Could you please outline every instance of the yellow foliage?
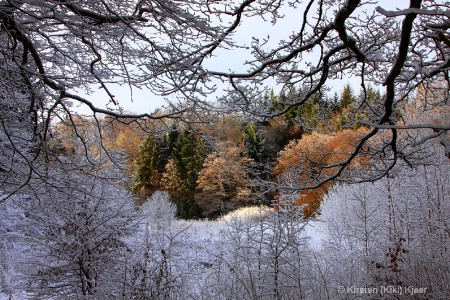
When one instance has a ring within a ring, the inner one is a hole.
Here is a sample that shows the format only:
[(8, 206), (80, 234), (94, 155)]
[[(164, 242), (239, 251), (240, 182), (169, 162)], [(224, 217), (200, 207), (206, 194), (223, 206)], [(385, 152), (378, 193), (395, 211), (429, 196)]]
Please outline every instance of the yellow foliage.
[(198, 182), (198, 188), (201, 190), (215, 193), (218, 195), (227, 197), (233, 194), (238, 193), (246, 194), (245, 189), (248, 189), (249, 181), (248, 167), (253, 161), (247, 157), (244, 147), (233, 146), (232, 143), (227, 143), (219, 143), (218, 152), (214, 152), (208, 155), (204, 163), (203, 168), (200, 172)]
[(200, 172), (198, 180), (198, 188), (201, 192), (197, 195), (196, 200), (197, 204), (201, 207), (205, 216), (218, 212), (223, 213), (235, 209), (245, 203), (251, 201), (252, 187), (253, 184), (250, 177), (250, 168), (253, 163), (252, 159), (248, 158), (245, 148), (242, 144), (239, 146), (235, 146), (233, 141), (228, 142), (219, 142), (217, 152), (210, 153), (205, 160), (203, 168)]

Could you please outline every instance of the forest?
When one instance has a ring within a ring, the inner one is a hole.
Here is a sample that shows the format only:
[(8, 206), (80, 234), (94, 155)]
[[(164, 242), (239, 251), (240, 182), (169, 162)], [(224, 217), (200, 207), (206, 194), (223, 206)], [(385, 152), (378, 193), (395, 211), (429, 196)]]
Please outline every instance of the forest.
[[(450, 23), (448, 2), (412, 0), (394, 7), (387, 1), (317, 1), (245, 0), (239, 1), (117, 0), (0, 0), (0, 299), (413, 299), (450, 299), (450, 262)], [(153, 110), (132, 111), (125, 107), (132, 102), (151, 102), (165, 100)]]
[[(127, 159), (126, 168), (133, 178), (132, 190), (143, 202), (156, 190), (166, 190), (177, 205), (179, 216), (183, 218), (216, 218), (240, 207), (262, 204), (271, 206), (279, 194), (276, 187), (269, 187), (274, 183), (279, 184), (286, 180), (286, 173), (294, 169), (298, 175), (295, 180), (306, 182), (305, 178), (314, 176), (314, 164), (336, 162), (348, 155), (343, 152), (340, 156), (330, 154), (337, 151), (337, 146), (348, 153), (352, 151), (355, 143), (366, 131), (358, 121), (366, 120), (369, 112), (362, 102), (362, 95), (356, 95), (351, 86), (346, 84), (340, 94), (335, 93), (332, 98), (318, 92), (306, 104), (290, 110), (283, 115), (264, 122), (259, 122), (228, 114), (219, 115), (214, 121), (194, 126), (188, 126), (174, 122), (170, 126), (167, 121), (165, 126), (169, 126), (170, 130), (156, 129), (152, 134), (147, 134), (135, 126), (135, 131), (113, 121), (108, 125), (112, 133), (108, 135), (109, 143), (125, 151)], [(305, 187), (298, 205), (308, 205), (304, 212), (306, 217), (313, 216), (322, 196), (330, 184), (326, 183), (319, 188), (309, 190)], [(282, 94), (276, 95), (272, 92), (260, 100), (268, 105), (279, 106), (287, 96)], [(370, 101), (374, 102), (382, 97), (381, 93), (370, 88)], [(294, 89), (289, 96), (292, 97), (299, 93)], [(61, 146), (67, 149), (71, 147)]]

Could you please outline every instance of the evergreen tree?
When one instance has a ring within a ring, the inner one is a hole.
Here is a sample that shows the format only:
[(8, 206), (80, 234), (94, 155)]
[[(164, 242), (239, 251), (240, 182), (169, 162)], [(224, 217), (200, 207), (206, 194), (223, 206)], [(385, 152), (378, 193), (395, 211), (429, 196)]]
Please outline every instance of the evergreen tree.
[(157, 163), (157, 169), (160, 174), (164, 173), (167, 164), (173, 155), (175, 144), (179, 136), (179, 132), (174, 125), (169, 132), (158, 138), (158, 147), (159, 159)]
[(307, 100), (300, 108), (299, 114), (301, 118), (301, 122), (303, 130), (307, 132), (311, 132), (316, 129), (319, 123), (318, 114), (319, 116), (319, 102), (321, 99), (320, 93), (315, 93), (312, 97)]
[[(281, 134), (276, 136), (276, 142), (273, 137), (269, 137), (269, 132), (270, 122), (265, 128), (262, 126), (253, 122), (249, 122), (243, 126), (243, 138), (246, 149), (245, 153), (241, 153), (241, 157), (249, 157), (253, 162), (251, 165), (249, 174), (254, 178), (267, 179), (270, 173), (270, 162), (275, 160), (277, 153), (280, 149), (276, 148), (274, 152), (273, 142), (279, 145), (279, 140), (284, 138), (288, 133), (289, 127), (285, 127), (285, 130)], [(266, 141), (266, 137), (268, 137), (268, 141)]]
[(206, 155), (206, 147), (198, 135), (186, 127), (180, 134), (175, 143), (173, 156), (178, 176), (182, 181), (181, 184), (181, 194), (186, 196), (194, 194), (196, 189), (198, 176), (203, 164), (204, 159)]
[(344, 129), (353, 128), (355, 124), (355, 114), (356, 104), (357, 100), (354, 94), (352, 87), (348, 83), (344, 88), (341, 94), (339, 101), (338, 109), (335, 116), (333, 117), (332, 122), (334, 125), (334, 131), (339, 131)]
[(261, 163), (265, 161), (264, 144), (264, 138), (260, 129), (254, 122), (250, 122), (243, 125), (243, 130), (244, 142), (247, 148), (248, 156), (256, 162)]
[(173, 127), (172, 130), (166, 134), (159, 136), (149, 135), (143, 145), (140, 147), (139, 156), (136, 162), (136, 174), (134, 179), (133, 190), (134, 192), (146, 197), (148, 196), (156, 190), (160, 188), (162, 176), (166, 169), (166, 166), (172, 156), (174, 150), (174, 146), (179, 134)]
[(287, 95), (283, 92), (278, 96), (274, 96), (273, 91), (271, 95), (272, 112), (286, 109), (289, 105), (293, 105), (282, 115), (288, 127), (301, 126), (305, 130), (309, 132), (313, 131), (318, 126), (319, 105), (322, 99), (322, 92), (320, 91), (315, 93), (308, 98), (303, 104), (299, 105), (296, 103), (303, 97), (303, 93), (302, 89), (297, 90), (294, 86)]
[[(295, 87), (293, 87), (286, 96), (286, 94), (284, 90), (277, 96), (274, 95), (273, 90), (270, 96), (271, 101), (272, 105), (272, 112), (276, 111), (280, 111), (285, 109), (291, 104), (295, 103), (296, 99), (301, 94), (301, 90), (297, 91)], [(283, 115), (288, 126), (290, 127), (295, 125), (297, 119), (300, 115), (301, 107), (295, 106), (288, 109)]]
[(331, 112), (334, 113), (338, 111), (340, 103), (340, 98), (337, 92), (335, 92), (333, 96), (330, 100), (329, 103), (330, 101)]
[(364, 91), (362, 90), (357, 100), (357, 108), (355, 112), (355, 123), (353, 127), (356, 129), (361, 126), (360, 120), (372, 120), (377, 118), (374, 114), (375, 111), (379, 111), (379, 109), (375, 107), (377, 102), (378, 103), (382, 102), (383, 95), (377, 90), (370, 86)]
[(156, 138), (150, 134), (147, 138), (143, 145), (141, 146), (138, 159), (136, 163), (137, 167), (137, 171), (135, 177), (133, 187), (133, 191), (142, 195), (147, 196), (151, 194), (154, 190), (158, 189), (159, 185), (159, 180), (158, 165), (160, 160), (157, 142)]
[(354, 93), (352, 88), (349, 83), (348, 85), (345, 85), (343, 90), (341, 94), (340, 104), (340, 108), (343, 109), (350, 107), (350, 106), (356, 102), (356, 98), (354, 95)]

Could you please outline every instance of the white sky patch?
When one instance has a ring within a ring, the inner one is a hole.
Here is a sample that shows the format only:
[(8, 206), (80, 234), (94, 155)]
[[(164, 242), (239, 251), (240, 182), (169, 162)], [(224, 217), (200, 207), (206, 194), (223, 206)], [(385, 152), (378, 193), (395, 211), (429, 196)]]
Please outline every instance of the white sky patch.
[[(232, 38), (240, 47), (235, 49), (216, 49), (213, 56), (204, 61), (205, 69), (223, 72), (245, 73), (251, 67), (245, 63), (252, 59), (251, 46), (254, 37), (261, 41), (267, 39), (266, 49), (276, 47), (281, 40), (288, 40), (290, 35), (299, 30), (303, 17), (303, 5), (294, 9), (286, 4), (280, 8), (280, 15), (285, 16), (272, 25), (270, 16), (264, 19), (257, 16), (243, 18)], [(176, 95), (166, 97), (155, 95), (148, 89), (140, 89), (133, 87), (131, 91), (129, 85), (109, 85), (110, 90), (121, 108), (125, 111), (133, 113), (150, 113), (167, 104), (166, 100), (176, 102)], [(375, 11), (378, 5), (385, 10), (392, 11), (404, 9), (409, 6), (409, 1), (404, 0), (398, 1), (383, 0), (364, 5), (364, 10)], [(102, 89), (94, 88), (94, 93), (84, 96), (99, 108), (118, 109), (110, 104), (107, 93)], [(340, 80), (327, 80), (327, 85), (331, 90), (330, 96), (335, 92), (339, 93), (348, 82), (358, 93), (360, 83), (357, 79), (348, 77)], [(213, 101), (219, 96), (224, 94), (225, 85), (218, 81), (214, 81), (218, 88), (216, 94), (208, 96), (208, 100)], [(78, 112), (84, 114), (90, 114), (89, 108), (83, 104), (73, 108)], [(279, 87), (274, 80), (267, 80), (264, 84), (274, 89), (275, 93), (279, 92)], [(310, 11), (309, 19), (313, 18), (314, 7)], [(311, 52), (311, 59), (317, 58), (317, 54)]]

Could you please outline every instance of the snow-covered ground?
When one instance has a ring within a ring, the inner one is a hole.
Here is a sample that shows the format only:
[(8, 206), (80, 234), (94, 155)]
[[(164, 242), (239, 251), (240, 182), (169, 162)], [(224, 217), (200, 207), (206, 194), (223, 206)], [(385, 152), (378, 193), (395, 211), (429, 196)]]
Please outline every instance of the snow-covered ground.
[[(323, 199), (317, 218), (306, 221), (296, 214), (277, 212), (265, 207), (252, 207), (239, 209), (217, 220), (182, 220), (174, 218), (176, 209), (166, 192), (156, 193), (141, 209), (139, 226), (122, 237), (126, 247), (115, 253), (100, 253), (106, 264), (110, 257), (120, 264), (115, 275), (122, 281), (123, 269), (132, 269), (127, 278), (138, 275), (131, 281), (125, 283), (130, 286), (130, 292), (151, 290), (160, 299), (273, 299), (342, 299), (338, 287), (381, 287), (400, 282), (427, 292), (421, 299), (449, 299), (448, 278), (450, 271), (448, 256), (450, 241), (448, 237), (448, 224), (450, 208), (450, 170), (448, 160), (443, 160), (442, 165), (402, 170), (402, 176), (385, 178), (376, 182), (351, 185), (334, 185)], [(11, 201), (8, 206), (3, 206), (0, 214), (9, 218), (0, 219), (2, 234), (6, 236), (5, 228), (28, 220), (19, 209), (15, 213)], [(14, 264), (8, 265), (9, 260), (1, 252), (0, 288), (9, 287), (15, 274)], [(20, 249), (2, 239), (2, 251), (21, 256)], [(66, 224), (61, 224), (56, 241), (68, 239)], [(13, 299), (24, 299), (20, 287), (12, 291)], [(344, 299), (361, 299), (349, 289)], [(0, 300), (9, 299), (9, 294), (0, 291)], [(111, 269), (105, 267), (103, 273), (110, 277)], [(105, 282), (108, 289), (115, 283)], [(33, 273), (33, 279), (38, 280), (40, 276)], [(72, 257), (67, 256), (66, 261), (71, 262)]]

